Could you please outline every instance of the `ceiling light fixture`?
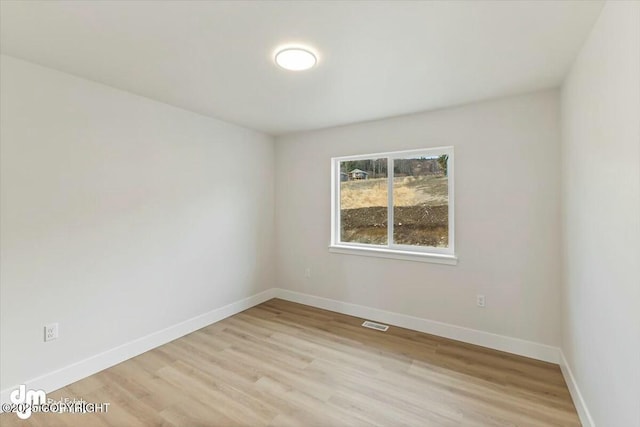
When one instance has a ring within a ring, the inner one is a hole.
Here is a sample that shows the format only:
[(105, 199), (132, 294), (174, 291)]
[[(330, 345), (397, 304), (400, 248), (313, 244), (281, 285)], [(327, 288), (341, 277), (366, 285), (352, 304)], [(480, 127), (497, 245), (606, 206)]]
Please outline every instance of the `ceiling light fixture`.
[(279, 51), (275, 56), (275, 62), (281, 67), (287, 70), (296, 71), (300, 71), (309, 69), (316, 65), (317, 59), (313, 53), (306, 49), (302, 48), (287, 48)]

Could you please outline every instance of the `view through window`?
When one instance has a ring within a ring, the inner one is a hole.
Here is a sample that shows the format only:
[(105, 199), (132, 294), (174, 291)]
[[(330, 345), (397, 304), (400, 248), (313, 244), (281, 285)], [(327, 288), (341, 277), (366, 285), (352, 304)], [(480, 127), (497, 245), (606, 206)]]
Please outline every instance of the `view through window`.
[(453, 253), (452, 231), (453, 205), (450, 195), (453, 188), (452, 175), (453, 148), (449, 147), (402, 152), (382, 153), (377, 155), (334, 158), (334, 190), (335, 200), (334, 223), (336, 227), (332, 241), (336, 244), (360, 247), (365, 246), (385, 247), (396, 250), (444, 253)]
[(340, 172), (341, 178), (340, 193), (341, 241), (371, 244), (387, 244), (388, 238), (387, 224), (388, 220), (388, 174), (386, 158), (374, 159), (352, 160), (340, 162)]

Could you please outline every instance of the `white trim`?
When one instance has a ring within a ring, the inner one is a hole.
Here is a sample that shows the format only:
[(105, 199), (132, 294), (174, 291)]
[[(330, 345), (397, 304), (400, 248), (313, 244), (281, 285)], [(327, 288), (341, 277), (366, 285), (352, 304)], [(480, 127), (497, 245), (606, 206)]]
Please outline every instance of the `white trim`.
[[(23, 382), (30, 389), (41, 389), (48, 393), (82, 379), (195, 331), (274, 298), (278, 298), (340, 313), (376, 321), (507, 352), (553, 363), (559, 363), (581, 421), (585, 427), (596, 427), (592, 419), (570, 368), (562, 351), (556, 347), (431, 320), (326, 298), (292, 291), (280, 288), (273, 288), (195, 317), (72, 364), (60, 369)], [(9, 403), (9, 394), (19, 385), (0, 391), (0, 403)]]
[(335, 213), (339, 208), (340, 204), (339, 198), (341, 193), (337, 190), (340, 184), (335, 183), (341, 183), (341, 175), (339, 166), (339, 163), (331, 159), (332, 182), (331, 183), (331, 210), (330, 214), (331, 222), (331, 244), (335, 243), (335, 236), (339, 236), (341, 227), (340, 220), (340, 215), (335, 215)]
[[(395, 228), (394, 218), (395, 214), (394, 209), (394, 173), (395, 163), (394, 158), (388, 156), (387, 161), (387, 230), (387, 247), (391, 249), (392, 242), (394, 242), (394, 226)], [(340, 205), (338, 209), (341, 209)], [(340, 214), (337, 211), (336, 214)]]
[(451, 146), (440, 146), (436, 147), (429, 147), (418, 149), (385, 152), (371, 153), (366, 154), (350, 155), (335, 157), (331, 160), (343, 161), (348, 160), (367, 160), (373, 158), (382, 158), (387, 157), (398, 158), (402, 158), (409, 155), (416, 154), (421, 154), (430, 151), (438, 152), (439, 151), (444, 151), (454, 148)]
[[(195, 317), (72, 364), (60, 369), (23, 382), (30, 389), (41, 389), (48, 393), (101, 371), (152, 349), (274, 298), (278, 298), (366, 319), (374, 320), (405, 328), (427, 333), (549, 362), (559, 364), (582, 423), (586, 427), (595, 427), (594, 423), (567, 361), (560, 349), (547, 345), (440, 322), (326, 298), (278, 288), (273, 288)], [(15, 385), (0, 392), (0, 403), (9, 403), (9, 393), (19, 385)]]
[(365, 256), (394, 259), (433, 263), (453, 265), (457, 265), (457, 257), (453, 255), (422, 252), (417, 252), (402, 250), (395, 250), (384, 247), (375, 247), (367, 245), (357, 246), (330, 245), (329, 252), (343, 254)]
[(560, 359), (559, 364), (564, 378), (575, 406), (581, 422), (584, 427), (595, 427), (595, 424), (580, 390), (567, 360), (561, 348), (559, 351), (560, 355)]
[(450, 324), (369, 307), (278, 288), (274, 296), (286, 300), (357, 317), (443, 337), (535, 359), (557, 364), (559, 360), (559, 348), (548, 345)]
[(452, 146), (449, 153), (447, 170), (448, 188), (448, 223), (449, 227), (448, 232), (448, 245), (450, 249), (450, 254), (455, 255), (455, 187), (454, 183), (455, 175), (455, 169), (454, 164), (455, 162), (454, 147)]
[[(155, 332), (106, 351), (69, 365), (60, 369), (23, 382), (28, 389), (34, 389), (43, 390), (47, 393), (51, 392), (108, 368), (202, 328), (274, 298), (276, 291), (275, 287), (184, 321), (159, 331)], [(0, 391), (0, 403), (9, 403), (9, 393), (16, 389), (18, 385)]]

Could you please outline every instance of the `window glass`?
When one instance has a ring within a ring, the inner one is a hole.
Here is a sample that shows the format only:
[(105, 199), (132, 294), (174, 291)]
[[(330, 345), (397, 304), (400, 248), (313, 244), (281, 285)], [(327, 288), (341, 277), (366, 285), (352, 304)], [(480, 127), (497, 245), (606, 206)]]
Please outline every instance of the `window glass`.
[(384, 245), (388, 244), (388, 233), (387, 229), (388, 217), (387, 207), (388, 203), (387, 158), (373, 158), (361, 160), (349, 160), (340, 162), (340, 241), (345, 242), (368, 244)]
[(393, 159), (393, 243), (400, 245), (423, 246), (448, 248), (449, 215), (448, 190), (448, 155), (444, 154), (439, 156), (417, 156)]

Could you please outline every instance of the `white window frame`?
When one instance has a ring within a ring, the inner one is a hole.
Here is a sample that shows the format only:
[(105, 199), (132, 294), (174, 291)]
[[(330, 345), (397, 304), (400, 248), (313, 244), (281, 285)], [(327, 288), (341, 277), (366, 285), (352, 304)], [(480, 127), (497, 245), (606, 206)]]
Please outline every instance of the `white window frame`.
[[(448, 264), (457, 264), (457, 258), (455, 254), (454, 191), (454, 150), (452, 146), (440, 147), (349, 156), (331, 158), (332, 183), (331, 208), (331, 235), (330, 252), (354, 255), (358, 255)], [(394, 224), (393, 193), (393, 175), (395, 159), (402, 159), (415, 156), (433, 157), (447, 154), (449, 156), (448, 161), (448, 248), (394, 244), (393, 239)], [(387, 224), (388, 237), (386, 245), (369, 244), (339, 241), (341, 237), (340, 194), (340, 162), (346, 161), (376, 159), (387, 158), (387, 169), (388, 191), (387, 211), (388, 219)]]

